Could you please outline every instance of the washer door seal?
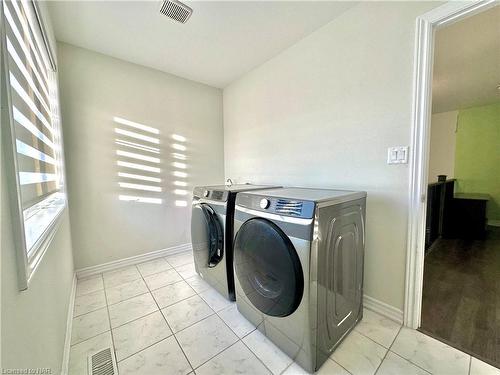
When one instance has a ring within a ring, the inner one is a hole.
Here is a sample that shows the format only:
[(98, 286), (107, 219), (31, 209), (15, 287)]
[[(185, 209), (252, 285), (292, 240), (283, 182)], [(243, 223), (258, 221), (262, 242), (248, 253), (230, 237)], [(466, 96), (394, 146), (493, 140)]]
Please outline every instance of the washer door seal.
[(210, 205), (206, 204), (200, 204), (203, 213), (208, 227), (208, 232), (209, 236), (208, 241), (208, 267), (213, 268), (222, 260), (224, 248), (224, 234), (222, 226), (218, 218), (216, 213)]
[(252, 218), (244, 223), (240, 228), (235, 238), (234, 247), (235, 273), (246, 296), (257, 309), (270, 316), (284, 317), (293, 313), (299, 305), (303, 295), (304, 287), (304, 278), (300, 260), (294, 247), (287, 235), (274, 223), (262, 218)]

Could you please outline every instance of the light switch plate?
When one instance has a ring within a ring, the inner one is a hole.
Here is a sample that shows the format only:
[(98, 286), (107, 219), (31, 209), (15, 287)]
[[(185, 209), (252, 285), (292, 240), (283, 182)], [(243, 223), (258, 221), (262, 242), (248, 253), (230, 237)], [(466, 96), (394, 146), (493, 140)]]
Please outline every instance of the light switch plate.
[(389, 147), (388, 150), (387, 163), (390, 164), (407, 164), (408, 162), (408, 146), (397, 146), (393, 147)]

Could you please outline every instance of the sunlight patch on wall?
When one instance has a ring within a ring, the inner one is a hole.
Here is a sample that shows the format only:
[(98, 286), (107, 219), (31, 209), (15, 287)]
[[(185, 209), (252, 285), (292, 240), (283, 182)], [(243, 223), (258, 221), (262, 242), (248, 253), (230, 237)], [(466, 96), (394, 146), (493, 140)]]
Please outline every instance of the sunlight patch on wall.
[(176, 143), (172, 144), (172, 146), (175, 150), (186, 151), (186, 146), (182, 145), (182, 144), (181, 144)]
[(176, 159), (182, 160), (186, 160), (186, 155), (178, 153), (172, 153), (171, 155)]
[(123, 195), (119, 195), (119, 200), (125, 201), (129, 201), (141, 203), (147, 203), (160, 204), (162, 203), (162, 199), (158, 198), (152, 198), (137, 196)]
[[(189, 193), (187, 179), (189, 175), (187, 171), (189, 167), (187, 160), (188, 158), (186, 154), (187, 148), (186, 144), (187, 140), (184, 136), (177, 134), (172, 134), (171, 137), (175, 143), (170, 144), (174, 152), (170, 153), (174, 159), (183, 161), (174, 161), (170, 164), (173, 168), (172, 174), (176, 177), (173, 183), (174, 187), (173, 194), (180, 197), (183, 196), (187, 199), (179, 199), (174, 201), (175, 207), (187, 207), (188, 203), (187, 197)], [(183, 187), (182, 189), (178, 187)]]
[(164, 203), (161, 197), (162, 190), (162, 180), (160, 176), (161, 170), (159, 166), (161, 162), (160, 148), (155, 146), (160, 145), (160, 133), (159, 129), (140, 123), (119, 117), (113, 117), (113, 121), (121, 126), (114, 128), (116, 136), (115, 141), (116, 148), (115, 152), (117, 157), (116, 163), (118, 167), (118, 184), (120, 189), (119, 200), (129, 202), (156, 204)]
[(173, 162), (172, 164), (175, 168), (180, 169), (185, 169), (187, 168), (187, 164), (178, 162)]
[(160, 132), (159, 129), (135, 122), (130, 121), (119, 117), (114, 117), (113, 120), (117, 123), (125, 125), (150, 133), (159, 135)]
[(176, 169), (173, 173), (174, 176), (182, 178), (186, 178), (188, 176), (186, 172), (176, 171)]
[(172, 137), (175, 141), (182, 142), (186, 142), (186, 138), (183, 136), (177, 134), (173, 134)]

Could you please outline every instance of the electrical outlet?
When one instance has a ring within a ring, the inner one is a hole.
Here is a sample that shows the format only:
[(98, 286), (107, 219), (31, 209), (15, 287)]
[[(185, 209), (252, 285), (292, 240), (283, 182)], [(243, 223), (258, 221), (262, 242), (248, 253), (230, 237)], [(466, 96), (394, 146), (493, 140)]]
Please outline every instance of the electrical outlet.
[(408, 162), (408, 146), (397, 146), (393, 147), (389, 147), (388, 150), (387, 163), (390, 164), (407, 164)]

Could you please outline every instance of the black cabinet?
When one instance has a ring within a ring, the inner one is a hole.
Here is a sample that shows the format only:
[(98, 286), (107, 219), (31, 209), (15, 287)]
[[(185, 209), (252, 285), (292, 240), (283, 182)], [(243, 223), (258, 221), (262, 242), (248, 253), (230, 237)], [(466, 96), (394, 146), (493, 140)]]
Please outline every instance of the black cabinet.
[(428, 250), (434, 241), (438, 238), (442, 236), (445, 232), (449, 231), (451, 213), (452, 209), (454, 189), (454, 184), (455, 180), (448, 180), (446, 181), (433, 183), (428, 185), (427, 199), (426, 216), (425, 250)]
[(454, 195), (452, 211), (448, 219), (448, 230), (443, 233), (443, 237), (452, 238), (477, 239), (485, 239), (487, 221), (486, 214), (487, 203), (490, 199), (490, 195), (484, 194), (458, 193)]
[(455, 180), (447, 180), (447, 181), (428, 184), (426, 222), (425, 246), (426, 252), (438, 237), (449, 238), (478, 239), (484, 239), (486, 232), (486, 223), (487, 225), (486, 213), (487, 203), (490, 198), (488, 194), (464, 193), (454, 193), (454, 186)]

